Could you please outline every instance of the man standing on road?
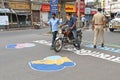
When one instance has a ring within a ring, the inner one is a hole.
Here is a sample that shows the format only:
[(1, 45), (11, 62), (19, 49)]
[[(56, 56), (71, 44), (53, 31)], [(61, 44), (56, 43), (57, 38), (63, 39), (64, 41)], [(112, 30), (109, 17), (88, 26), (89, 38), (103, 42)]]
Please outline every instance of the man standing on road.
[(50, 49), (53, 49), (54, 47), (54, 43), (58, 32), (59, 20), (60, 19), (56, 18), (56, 14), (54, 13), (52, 13), (52, 18), (47, 22), (49, 23), (45, 23), (51, 27), (52, 35), (52, 44)]
[(97, 41), (98, 35), (99, 33), (101, 37), (101, 47), (104, 47), (104, 28), (106, 24), (106, 20), (104, 15), (101, 13), (102, 9), (100, 8), (98, 8), (98, 12), (93, 16), (92, 23), (92, 30), (96, 29), (95, 30), (94, 37), (94, 48), (96, 48)]

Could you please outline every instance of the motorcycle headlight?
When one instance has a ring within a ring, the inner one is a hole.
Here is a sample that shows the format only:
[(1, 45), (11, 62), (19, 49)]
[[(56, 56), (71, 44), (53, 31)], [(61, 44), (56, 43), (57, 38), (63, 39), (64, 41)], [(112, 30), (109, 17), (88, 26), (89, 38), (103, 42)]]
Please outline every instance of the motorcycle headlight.
[(62, 34), (62, 30), (60, 28), (58, 32), (60, 33), (58, 34)]

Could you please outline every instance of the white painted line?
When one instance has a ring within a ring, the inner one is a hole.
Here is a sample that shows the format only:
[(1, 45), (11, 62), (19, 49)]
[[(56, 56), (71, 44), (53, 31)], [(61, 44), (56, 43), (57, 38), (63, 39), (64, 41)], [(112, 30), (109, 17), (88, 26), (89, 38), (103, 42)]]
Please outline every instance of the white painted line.
[[(70, 51), (78, 55), (84, 55), (96, 57), (102, 59), (107, 60), (113, 62), (120, 63), (120, 57), (107, 54), (95, 51), (83, 49), (79, 50), (77, 50), (74, 48), (68, 48), (64, 50)], [(51, 45), (51, 43), (45, 40), (36, 40), (38, 41), (34, 41), (32, 42), (38, 43), (49, 46)]]

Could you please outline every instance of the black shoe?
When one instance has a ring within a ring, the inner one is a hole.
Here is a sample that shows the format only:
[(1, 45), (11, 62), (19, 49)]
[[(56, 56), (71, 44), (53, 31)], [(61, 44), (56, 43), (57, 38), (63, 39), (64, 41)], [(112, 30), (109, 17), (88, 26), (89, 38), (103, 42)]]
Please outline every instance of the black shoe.
[(102, 42), (101, 47), (104, 47), (104, 44)]
[(96, 45), (94, 45), (94, 48), (96, 48)]

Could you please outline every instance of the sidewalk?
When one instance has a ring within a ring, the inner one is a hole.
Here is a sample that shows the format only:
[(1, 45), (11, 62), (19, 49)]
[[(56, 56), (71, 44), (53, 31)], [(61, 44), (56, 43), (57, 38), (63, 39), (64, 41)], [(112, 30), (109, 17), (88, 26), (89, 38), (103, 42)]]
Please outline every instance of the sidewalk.
[[(23, 30), (32, 29), (36, 29), (37, 31), (37, 29), (31, 26), (26, 27), (28, 26), (24, 27), (20, 27), (12, 28), (5, 29), (7, 28), (0, 28), (0, 31), (8, 31), (19, 30)], [(46, 28), (48, 26), (43, 26), (40, 28), (38, 29)]]

